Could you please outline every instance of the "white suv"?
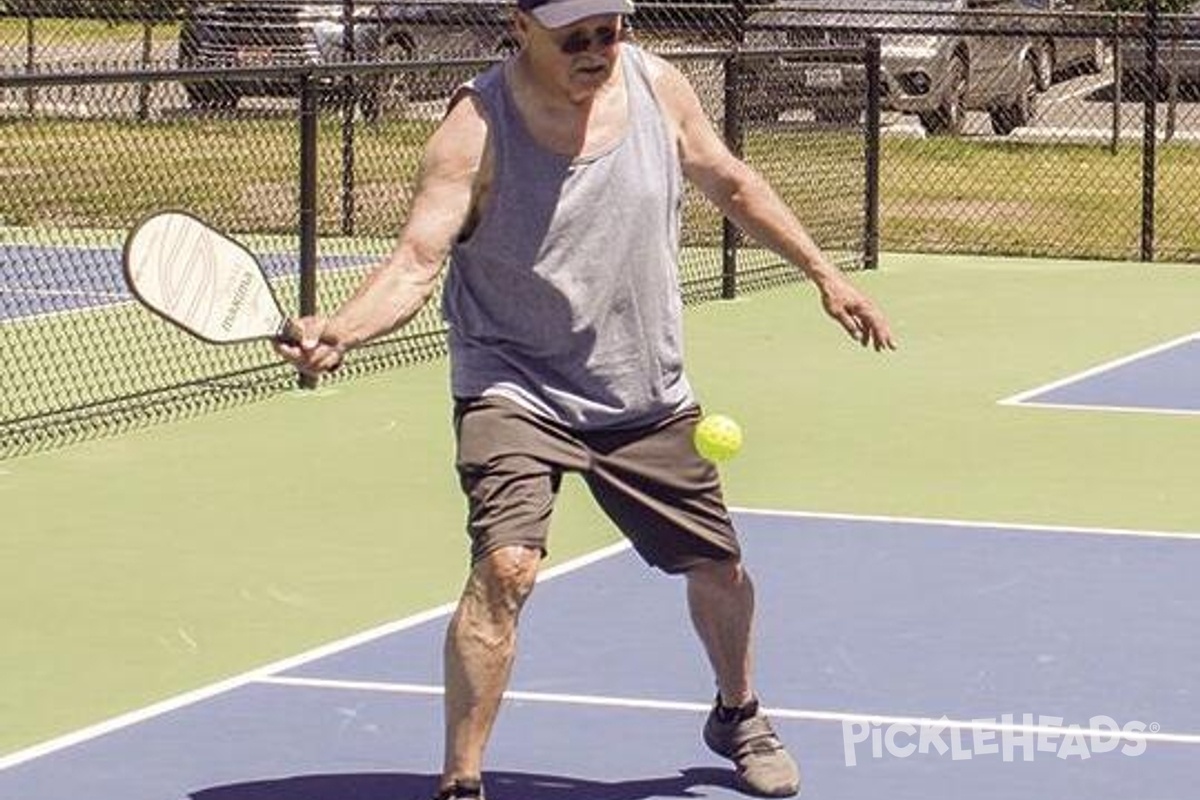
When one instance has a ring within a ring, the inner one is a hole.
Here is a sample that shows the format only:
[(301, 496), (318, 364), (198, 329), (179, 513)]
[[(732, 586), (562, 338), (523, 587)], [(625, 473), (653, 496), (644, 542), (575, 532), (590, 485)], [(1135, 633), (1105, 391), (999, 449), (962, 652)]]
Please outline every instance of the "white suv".
[[(750, 48), (863, 48), (869, 33), (881, 33), (883, 107), (891, 110), (916, 114), (929, 134), (961, 134), (967, 109), (988, 111), (993, 130), (1002, 136), (1029, 122), (1035, 114), (1038, 95), (1038, 53), (1029, 37), (984, 34), (985, 26), (974, 20), (980, 35), (962, 35), (969, 18), (956, 12), (980, 10), (1013, 11), (1028, 10), (1020, 0), (860, 0), (852, 5), (843, 0), (793, 0), (794, 10), (783, 6), (751, 15), (746, 39)], [(857, 119), (865, 101), (866, 71), (861, 63), (830, 63), (786, 56), (761, 61), (748, 75), (747, 110), (752, 116), (773, 117), (791, 108), (812, 108), (819, 119)]]

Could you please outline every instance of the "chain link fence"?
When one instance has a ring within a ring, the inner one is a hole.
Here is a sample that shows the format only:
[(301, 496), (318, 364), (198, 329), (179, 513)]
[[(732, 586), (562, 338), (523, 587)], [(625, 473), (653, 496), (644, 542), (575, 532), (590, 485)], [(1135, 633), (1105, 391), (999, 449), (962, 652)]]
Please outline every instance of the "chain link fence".
[[(103, 22), (73, 16), (8, 16), (0, 26), (0, 170), (7, 184), (0, 202), (0, 376), (0, 457), (19, 455), (161, 420), (179, 418), (288, 390), (297, 380), (264, 343), (217, 347), (197, 343), (136, 306), (121, 280), (120, 252), (125, 234), (145, 213), (168, 207), (183, 208), (231, 233), (261, 258), (289, 314), (335, 309), (389, 248), (407, 214), (424, 142), (436, 127), (453, 87), (512, 52), (511, 6), (485, 3), (359, 3), (354, 4), (202, 3), (183, 9), (131, 7)], [(861, 124), (741, 123), (726, 109), (741, 93), (729, 64), (740, 29), (726, 8), (664, 9), (640, 18), (630, 37), (673, 60), (690, 77), (707, 109), (728, 136), (795, 206), (843, 268), (860, 268), (866, 260), (867, 141)], [(750, 247), (690, 188), (685, 199), (681, 280), (685, 302), (696, 302), (797, 278), (777, 257)], [(436, 302), (401, 332), (358, 350), (334, 380), (443, 355), (444, 329)], [(57, 4), (50, 12), (95, 10), (100, 4)], [(862, 60), (861, 51), (814, 57)], [(306, 281), (316, 288), (311, 298), (300, 291)]]
[[(111, 0), (27, 0), (0, 4), (0, 344), (0, 459), (160, 420), (177, 418), (289, 389), (296, 378), (263, 344), (216, 348), (194, 343), (135, 306), (119, 278), (123, 233), (147, 212), (165, 207), (185, 208), (234, 234), (263, 259), (290, 313), (334, 309), (389, 247), (407, 213), (420, 153), (455, 85), (512, 52), (511, 5), (497, 2), (115, 2)], [(1100, 6), (1064, 14), (1053, 0), (666, 3), (642, 0), (629, 28), (632, 40), (671, 59), (689, 78), (728, 144), (765, 175), (842, 268), (870, 267), (878, 250), (1184, 261), (1200, 258), (1194, 216), (1199, 182), (1200, 18), (1187, 14), (1118, 12)], [(686, 199), (682, 277), (685, 300), (695, 302), (796, 278), (794, 270), (747, 242), (690, 188)], [(358, 351), (339, 378), (441, 355), (443, 326), (434, 303), (405, 331)], [(315, 279), (316, 294), (302, 303), (298, 289), (304, 272)]]

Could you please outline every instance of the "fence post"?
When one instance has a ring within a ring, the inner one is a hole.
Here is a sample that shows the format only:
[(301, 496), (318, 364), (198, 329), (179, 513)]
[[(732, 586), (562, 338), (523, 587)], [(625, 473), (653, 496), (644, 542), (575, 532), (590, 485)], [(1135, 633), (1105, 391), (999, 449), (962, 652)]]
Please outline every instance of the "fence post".
[[(300, 118), (299, 122), (300, 142), (299, 165), (299, 310), (301, 317), (316, 313), (317, 165), (318, 109), (317, 89), (310, 74), (306, 73), (300, 77)], [(318, 385), (316, 377), (301, 373), (299, 380), (300, 388), (313, 389)]]
[(356, 147), (355, 142), (356, 132), (354, 119), (355, 113), (354, 89), (348, 91), (348, 98), (344, 101), (342, 121), (341, 184), (341, 233), (349, 237), (355, 233), (356, 202), (355, 197)]
[(1123, 61), (1121, 44), (1122, 42), (1120, 18), (1120, 14), (1114, 13), (1112, 17), (1112, 24), (1113, 30), (1111, 44), (1113, 55), (1113, 86), (1112, 111), (1112, 125), (1110, 147), (1110, 155), (1118, 155), (1122, 124), (1121, 113), (1123, 100), (1122, 93), (1122, 83)]
[[(355, 136), (356, 132), (354, 123), (355, 107), (358, 96), (357, 77), (352, 73), (345, 76), (345, 97), (343, 101), (341, 171), (341, 233), (347, 236), (353, 235), (355, 227)], [(343, 0), (342, 7), (343, 37), (343, 47), (347, 62), (354, 63), (358, 58), (356, 46), (355, 9), (354, 0)]]
[[(153, 19), (148, 16), (143, 20), (141, 50), (141, 69), (146, 70), (152, 69), (153, 47)], [(144, 122), (149, 119), (150, 111), (151, 83), (144, 81), (139, 84), (136, 116), (139, 121)]]
[[(742, 105), (742, 61), (741, 50), (745, 40), (747, 14), (745, 0), (733, 0), (734, 26), (731, 32), (732, 53), (723, 60), (723, 104), (724, 112), (723, 133), (726, 145), (735, 156), (741, 159), (744, 155), (744, 139)], [(741, 232), (730, 219), (722, 217), (722, 264), (721, 299), (734, 299), (737, 289), (737, 263)]]
[(878, 268), (880, 240), (880, 158), (881, 136), (881, 37), (874, 35), (867, 39), (865, 57), (867, 76), (865, 164), (864, 269), (874, 269)]
[(1157, 150), (1157, 100), (1160, 88), (1158, 35), (1159, 31), (1159, 11), (1158, 0), (1145, 0), (1145, 61), (1150, 79), (1143, 110), (1142, 207), (1140, 259), (1145, 262), (1154, 261), (1156, 168)]
[[(723, 132), (726, 144), (732, 153), (739, 158), (743, 157), (743, 138), (740, 83), (741, 67), (741, 54), (736, 50), (724, 59), (724, 99), (724, 119)], [(737, 273), (737, 260), (740, 231), (732, 221), (723, 216), (722, 221), (722, 270), (721, 299), (733, 299), (736, 295)]]
[[(36, 53), (34, 12), (31, 6), (25, 21), (25, 35), (26, 45), (25, 70), (27, 74), (33, 74), (36, 70)], [(28, 117), (33, 117), (36, 113), (36, 90), (32, 85), (25, 89), (26, 108)]]
[(1165, 143), (1169, 143), (1175, 138), (1179, 97), (1179, 71), (1173, 67), (1178, 63), (1178, 40), (1173, 38), (1169, 41), (1170, 57), (1167, 78), (1167, 89), (1166, 100), (1167, 104), (1163, 138)]

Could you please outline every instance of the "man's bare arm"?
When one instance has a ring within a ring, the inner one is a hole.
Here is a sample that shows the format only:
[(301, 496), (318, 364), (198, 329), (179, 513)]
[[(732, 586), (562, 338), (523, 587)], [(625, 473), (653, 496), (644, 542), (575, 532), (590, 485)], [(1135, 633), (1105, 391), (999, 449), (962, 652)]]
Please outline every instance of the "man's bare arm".
[(872, 345), (877, 349), (893, 349), (895, 344), (885, 319), (871, 301), (851, 285), (839, 269), (828, 261), (791, 210), (761, 175), (730, 152), (708, 119), (692, 87), (678, 69), (661, 59), (654, 59), (656, 72), (655, 89), (676, 134), (683, 172), (721, 211), (752, 238), (798, 267), (819, 289), (825, 309), (848, 333), (865, 345)]
[(449, 250), (467, 222), (474, 206), (487, 143), (487, 124), (476, 99), (468, 94), (455, 104), (426, 145), (410, 214), (390, 254), (367, 275), (355, 292), (330, 319), (315, 317), (296, 321), (302, 333), (300, 347), (279, 346), (279, 352), (303, 370), (317, 372), (337, 366), (345, 350), (398, 329), (411, 320), (432, 296)]

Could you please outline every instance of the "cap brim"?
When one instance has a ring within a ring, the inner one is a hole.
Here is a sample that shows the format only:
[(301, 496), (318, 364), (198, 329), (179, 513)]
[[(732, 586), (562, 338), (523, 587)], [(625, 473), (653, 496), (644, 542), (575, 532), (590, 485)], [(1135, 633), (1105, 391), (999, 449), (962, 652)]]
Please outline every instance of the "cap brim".
[(559, 2), (549, 2), (528, 12), (542, 25), (547, 28), (556, 28), (563, 27), (593, 16), (630, 14), (634, 12), (633, 0), (563, 0)]

